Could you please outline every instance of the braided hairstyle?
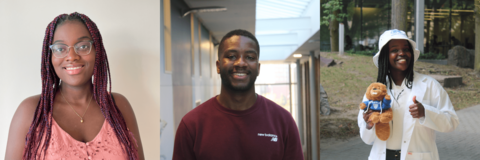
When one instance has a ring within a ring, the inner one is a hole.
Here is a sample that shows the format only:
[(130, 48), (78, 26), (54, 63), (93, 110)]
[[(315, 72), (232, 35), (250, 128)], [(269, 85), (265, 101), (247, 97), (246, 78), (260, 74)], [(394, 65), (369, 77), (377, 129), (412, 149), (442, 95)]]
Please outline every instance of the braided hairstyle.
[[(380, 54), (378, 60), (378, 69), (377, 82), (387, 85), (386, 81), (388, 76), (389, 83), (392, 84), (393, 83), (392, 76), (390, 72), (391, 66), (389, 60), (389, 45), (390, 41), (388, 43), (384, 45), (380, 52)], [(413, 49), (411, 44), (407, 41), (409, 46), (409, 50), (412, 55), (411, 58), (409, 66), (406, 70), (405, 72), (407, 72), (406, 77), (404, 80), (407, 87), (407, 88), (412, 89), (413, 77), (414, 71), (413, 73), (414, 59), (414, 54)], [(392, 85), (391, 85), (390, 85), (389, 89), (392, 89)]]
[[(93, 74), (93, 96), (100, 108), (104, 117), (112, 127), (122, 147), (127, 154), (130, 160), (138, 159), (138, 153), (136, 147), (136, 140), (128, 129), (124, 119), (120, 111), (115, 104), (111, 93), (111, 80), (107, 56), (103, 44), (101, 35), (95, 23), (89, 19), (86, 15), (75, 12), (68, 15), (64, 14), (58, 16), (47, 26), (44, 39), (42, 51), (41, 69), (42, 91), (40, 99), (35, 111), (33, 120), (26, 137), (25, 147), (23, 155), (23, 159), (39, 159), (43, 156), (45, 160), (45, 155), (48, 148), (51, 137), (51, 133), (53, 104), (56, 92), (59, 88), (60, 80), (56, 73), (51, 63), (52, 53), (48, 46), (52, 44), (55, 28), (67, 21), (75, 20), (84, 23), (93, 39), (94, 48), (96, 52), (94, 69)], [(107, 92), (108, 82), (110, 82), (109, 89)]]

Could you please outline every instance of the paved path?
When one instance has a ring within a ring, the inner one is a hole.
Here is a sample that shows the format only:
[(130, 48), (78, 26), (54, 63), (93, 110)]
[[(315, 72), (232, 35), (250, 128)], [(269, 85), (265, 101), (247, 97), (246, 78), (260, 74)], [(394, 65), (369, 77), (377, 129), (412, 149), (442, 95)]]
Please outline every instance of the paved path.
[[(459, 126), (452, 132), (445, 133), (437, 132), (436, 135), (436, 141), (439, 155), (442, 160), (480, 160), (480, 104), (475, 106), (460, 110), (456, 112), (460, 120)], [(341, 141), (329, 146), (321, 145), (321, 160), (347, 160), (367, 159), (371, 149), (371, 145), (366, 145), (358, 136), (345, 141)]]

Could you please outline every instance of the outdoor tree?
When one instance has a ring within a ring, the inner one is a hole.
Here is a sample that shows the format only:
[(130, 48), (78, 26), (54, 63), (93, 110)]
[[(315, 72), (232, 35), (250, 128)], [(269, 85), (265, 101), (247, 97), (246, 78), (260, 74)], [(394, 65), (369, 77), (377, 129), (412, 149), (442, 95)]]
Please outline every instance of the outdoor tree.
[(324, 11), (322, 12), (324, 13), (321, 20), (321, 25), (324, 25), (329, 26), (330, 34), (331, 51), (338, 51), (339, 49), (339, 35), (338, 31), (339, 27), (339, 22), (343, 21), (343, 19), (348, 16), (347, 15), (346, 13), (342, 13), (343, 4), (342, 1), (338, 0), (329, 0), (329, 1), (323, 4), (322, 5)]
[(474, 10), (475, 22), (475, 58), (474, 69), (477, 73), (477, 77), (480, 77), (480, 0), (475, 0), (475, 12)]
[(407, 28), (407, 26), (405, 22), (407, 21), (407, 0), (392, 0), (392, 24), (392, 29), (397, 29), (405, 31)]

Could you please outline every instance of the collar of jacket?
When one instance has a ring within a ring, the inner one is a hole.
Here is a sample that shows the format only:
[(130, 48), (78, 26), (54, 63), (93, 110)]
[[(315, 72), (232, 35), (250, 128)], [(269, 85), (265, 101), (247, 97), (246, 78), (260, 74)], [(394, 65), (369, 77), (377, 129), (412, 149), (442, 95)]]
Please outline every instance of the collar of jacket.
[[(410, 101), (406, 104), (410, 105), (413, 104), (413, 96), (416, 96), (416, 100), (421, 103), (422, 103), (422, 101), (426, 91), (426, 84), (427, 77), (424, 75), (414, 71), (414, 76), (411, 93), (410, 92), (409, 99)], [(387, 88), (390, 88), (390, 82), (387, 76)]]

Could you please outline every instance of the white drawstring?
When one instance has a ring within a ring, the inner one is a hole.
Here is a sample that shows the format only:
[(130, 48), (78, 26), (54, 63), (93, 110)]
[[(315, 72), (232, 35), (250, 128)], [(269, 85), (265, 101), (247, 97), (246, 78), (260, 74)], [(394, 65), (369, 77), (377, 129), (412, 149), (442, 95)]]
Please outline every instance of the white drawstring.
[(380, 114), (382, 114), (383, 110), (383, 105), (382, 107), (383, 101), (382, 99), (380, 102), (380, 108), (381, 110)]
[(368, 113), (367, 112), (369, 109), (370, 103), (373, 101), (369, 101), (369, 102), (366, 107), (367, 108), (364, 112), (364, 113)]
[[(367, 108), (364, 112), (364, 113), (368, 113), (366, 112), (368, 111), (370, 107), (369, 108), (370, 104), (374, 101), (369, 101), (368, 105), (365, 107)], [(380, 114), (383, 113), (383, 109), (381, 108), (383, 108), (382, 103), (383, 105), (383, 100), (381, 100), (380, 103), (380, 107), (381, 111)]]

